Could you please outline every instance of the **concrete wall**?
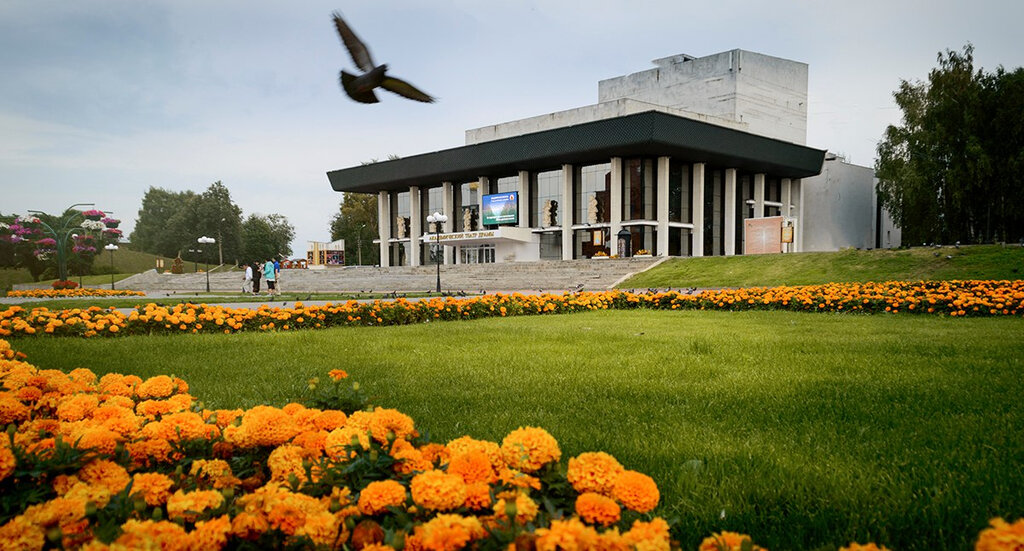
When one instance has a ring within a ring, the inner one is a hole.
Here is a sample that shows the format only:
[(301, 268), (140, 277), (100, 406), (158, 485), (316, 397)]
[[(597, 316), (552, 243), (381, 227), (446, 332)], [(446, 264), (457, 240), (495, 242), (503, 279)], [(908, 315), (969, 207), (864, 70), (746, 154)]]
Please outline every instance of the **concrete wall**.
[(699, 58), (681, 55), (655, 60), (656, 68), (599, 82), (599, 103), (626, 98), (712, 116), (747, 124), (749, 132), (800, 144), (806, 144), (808, 65), (801, 63), (738, 49)]
[(804, 233), (802, 239), (803, 251), (833, 251), (848, 247), (875, 248), (875, 179), (873, 169), (847, 163), (840, 158), (829, 155), (824, 162), (821, 174), (801, 180), (804, 220), (800, 220), (800, 227)]
[(653, 104), (628, 98), (622, 98), (616, 100), (518, 120), (467, 130), (465, 134), (466, 146), (494, 140), (616, 117), (650, 111), (658, 111), (702, 121), (743, 131), (750, 131), (747, 124), (711, 116)]

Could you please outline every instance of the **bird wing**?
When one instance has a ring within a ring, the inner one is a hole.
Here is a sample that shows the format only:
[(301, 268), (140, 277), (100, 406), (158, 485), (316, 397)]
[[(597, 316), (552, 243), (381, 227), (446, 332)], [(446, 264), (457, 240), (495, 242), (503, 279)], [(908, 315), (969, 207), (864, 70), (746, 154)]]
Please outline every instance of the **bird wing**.
[(345, 46), (348, 50), (354, 62), (358, 68), (364, 72), (372, 70), (375, 66), (368, 49), (344, 21), (338, 12), (333, 12), (332, 16), (337, 30)]
[(340, 71), (340, 83), (345, 92), (354, 100), (363, 103), (378, 103), (379, 101), (372, 89), (359, 91), (354, 82), (357, 77), (344, 71)]
[(385, 77), (381, 83), (381, 87), (394, 93), (413, 100), (429, 103), (434, 102), (434, 98), (404, 81), (393, 77)]

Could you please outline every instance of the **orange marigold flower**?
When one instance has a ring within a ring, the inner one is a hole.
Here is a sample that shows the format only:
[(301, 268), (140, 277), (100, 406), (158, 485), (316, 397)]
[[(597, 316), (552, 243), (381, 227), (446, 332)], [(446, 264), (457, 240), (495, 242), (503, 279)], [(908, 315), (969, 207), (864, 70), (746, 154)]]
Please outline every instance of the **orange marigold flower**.
[(228, 536), (231, 532), (232, 528), (231, 518), (227, 515), (223, 515), (206, 521), (199, 521), (195, 523), (195, 529), (188, 534), (188, 544), (191, 549), (216, 550), (221, 549), (227, 544)]
[(370, 442), (369, 437), (366, 431), (355, 427), (346, 426), (331, 431), (327, 436), (324, 443), (324, 450), (327, 455), (333, 459), (338, 460), (348, 460), (346, 447), (356, 445), (365, 450), (370, 449)]
[(1024, 548), (1024, 517), (1011, 524), (1000, 518), (990, 519), (990, 526), (979, 533), (979, 537), (975, 547), (976, 551), (1018, 550)]
[(402, 438), (407, 439), (418, 435), (415, 430), (413, 419), (407, 415), (395, 409), (377, 408), (371, 414), (368, 427), (371, 432), (374, 439), (383, 444), (388, 442), (389, 439)]
[(84, 427), (71, 433), (71, 440), (75, 448), (85, 450), (93, 450), (101, 454), (112, 454), (115, 450), (118, 443), (122, 438), (118, 433), (101, 427)]
[(462, 506), (466, 498), (466, 484), (460, 476), (443, 472), (439, 470), (432, 470), (414, 476), (410, 483), (411, 494), (415, 503), (427, 509), (443, 511), (451, 510)]
[(584, 524), (577, 518), (571, 518), (566, 520), (552, 520), (550, 528), (540, 528), (535, 531), (537, 538), (534, 543), (537, 551), (555, 551), (571, 549), (596, 549), (599, 538), (597, 531), (591, 527)]
[(130, 519), (121, 526), (123, 533), (114, 542), (129, 549), (182, 549), (186, 548), (187, 535), (183, 527), (170, 521), (155, 521), (149, 520), (143, 521)]
[(189, 522), (194, 522), (207, 511), (219, 508), (224, 503), (224, 496), (217, 490), (198, 490), (190, 492), (185, 492), (178, 490), (168, 498), (166, 509), (170, 519), (180, 519)]
[(621, 464), (612, 456), (604, 452), (586, 452), (568, 460), (567, 478), (577, 492), (581, 493), (588, 492), (594, 492), (607, 496), (611, 496), (615, 481), (624, 470)]
[(395, 471), (401, 474), (410, 474), (416, 472), (423, 472), (433, 469), (433, 464), (424, 458), (422, 452), (404, 439), (397, 439), (393, 444), (390, 451), (390, 455), (397, 461), (393, 467)]
[(588, 523), (593, 524), (599, 524), (603, 526), (608, 526), (617, 522), (621, 517), (621, 510), (618, 504), (613, 499), (594, 492), (587, 492), (582, 494), (576, 499), (575, 506), (575, 510), (578, 516)]
[(132, 478), (132, 495), (140, 494), (141, 496), (149, 506), (161, 506), (165, 504), (170, 496), (173, 483), (172, 478), (160, 473), (135, 473)]
[(85, 482), (97, 486), (101, 486), (107, 489), (111, 494), (115, 494), (123, 490), (131, 480), (131, 477), (123, 467), (113, 461), (105, 460), (94, 460), (80, 469), (77, 476)]
[(0, 541), (4, 542), (5, 549), (24, 550), (30, 550), (43, 549), (46, 540), (45, 535), (45, 531), (42, 526), (34, 523), (22, 515), (12, 519), (0, 527)]
[(365, 515), (376, 515), (387, 511), (387, 507), (399, 507), (405, 504), (406, 498), (406, 490), (399, 482), (392, 480), (370, 482), (360, 493), (357, 504), (360, 512)]
[(171, 377), (164, 375), (157, 375), (142, 382), (136, 389), (136, 395), (141, 399), (165, 398), (170, 396), (175, 393), (176, 389), (175, 381)]
[(475, 483), (467, 484), (466, 489), (466, 497), (464, 505), (467, 508), (474, 511), (478, 511), (490, 508), (492, 505), (492, 499), (490, 493), (490, 486), (486, 483), (479, 482)]
[(724, 531), (704, 539), (700, 545), (697, 551), (739, 551), (746, 549), (753, 551), (766, 551), (761, 547), (753, 544), (749, 536), (733, 532)]
[(346, 371), (339, 369), (335, 369), (328, 372), (328, 374), (334, 381), (339, 381), (348, 377), (348, 375)]
[(548, 463), (557, 462), (561, 456), (561, 451), (555, 438), (543, 429), (534, 427), (519, 428), (513, 431), (503, 439), (501, 449), (504, 461), (510, 467), (528, 473), (535, 472)]
[(242, 482), (236, 477), (235, 477), (230, 466), (226, 461), (218, 459), (210, 460), (197, 459), (191, 464), (190, 474), (201, 486), (210, 487), (217, 489), (232, 488), (238, 486)]
[(231, 524), (231, 533), (236, 536), (243, 539), (253, 540), (257, 539), (264, 533), (270, 529), (267, 519), (262, 514), (243, 511), (233, 518)]
[(463, 436), (447, 443), (444, 448), (444, 452), (440, 457), (443, 462), (450, 461), (450, 459), (471, 451), (478, 451), (486, 455), (490, 461), (493, 469), (498, 473), (505, 465), (500, 446), (494, 442), (483, 440), (477, 440), (467, 436)]
[(878, 545), (874, 543), (860, 544), (852, 541), (848, 546), (840, 547), (838, 551), (889, 551), (886, 547)]
[(448, 465), (448, 473), (459, 475), (468, 484), (480, 482), (487, 483), (492, 483), (498, 480), (497, 474), (493, 468), (489, 457), (481, 450), (473, 450), (452, 457)]
[(660, 499), (660, 494), (656, 483), (652, 478), (642, 473), (627, 470), (622, 472), (616, 479), (613, 488), (613, 497), (628, 508), (636, 512), (645, 513), (655, 509)]
[(57, 408), (57, 417), (62, 421), (78, 421), (90, 416), (93, 410), (97, 408), (99, 404), (99, 397), (93, 394), (79, 394), (67, 397), (61, 400)]
[(309, 457), (309, 453), (303, 448), (299, 446), (286, 444), (278, 447), (270, 453), (267, 462), (271, 472), (271, 481), (288, 483), (294, 477), (297, 482), (307, 482), (306, 470), (303, 464)]
[(450, 514), (439, 514), (429, 521), (416, 527), (413, 535), (425, 551), (454, 551), (463, 549), (471, 542), (486, 536), (486, 532), (478, 519), (474, 517), (466, 517)]
[(11, 392), (0, 392), (0, 425), (5, 425), (9, 423), (26, 420), (29, 416), (30, 408), (24, 404)]
[(315, 431), (308, 431), (300, 433), (292, 439), (292, 444), (303, 448), (309, 452), (310, 456), (315, 457), (319, 456), (323, 453), (328, 433), (327, 431), (321, 430)]
[(12, 474), (16, 466), (16, 459), (11, 449), (9, 438), (5, 435), (0, 435), (0, 482)]
[(337, 428), (344, 426), (347, 420), (347, 416), (344, 412), (337, 410), (326, 410), (317, 414), (312, 420), (315, 427), (320, 430), (331, 431)]
[(622, 541), (631, 549), (639, 551), (670, 551), (670, 535), (668, 523), (664, 519), (656, 518), (649, 522), (645, 522), (638, 520), (634, 521), (631, 529), (622, 536)]

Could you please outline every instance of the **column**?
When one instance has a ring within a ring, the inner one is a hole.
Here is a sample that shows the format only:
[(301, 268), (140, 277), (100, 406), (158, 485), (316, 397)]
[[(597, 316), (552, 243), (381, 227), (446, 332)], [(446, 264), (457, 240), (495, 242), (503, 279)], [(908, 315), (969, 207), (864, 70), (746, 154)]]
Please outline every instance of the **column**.
[(670, 158), (666, 156), (658, 158), (657, 205), (657, 243), (655, 253), (659, 256), (668, 256), (669, 244), (669, 188)]
[(622, 228), (622, 171), (623, 163), (621, 157), (613, 157), (611, 160), (610, 193), (609, 212), (609, 220), (610, 226), (608, 243), (610, 255), (617, 255), (618, 233)]
[(691, 231), (692, 241), (692, 246), (691, 255), (695, 257), (703, 257), (704, 224), (705, 163), (693, 163), (693, 189), (691, 209), (693, 230)]
[[(791, 204), (792, 194), (791, 179), (787, 178), (783, 178), (780, 183), (781, 199), (782, 206), (781, 211), (782, 216), (786, 219), (791, 218), (794, 214), (790, 208)], [(783, 243), (784, 252), (793, 252), (795, 243)], [(794, 235), (794, 242), (795, 240), (795, 233)]]
[(725, 229), (724, 234), (724, 251), (726, 256), (732, 256), (736, 254), (735, 246), (736, 240), (736, 191), (737, 173), (736, 169), (725, 169), (725, 193), (723, 203), (723, 212)]
[(792, 185), (795, 186), (795, 192), (792, 193), (797, 196), (797, 210), (798, 216), (795, 229), (796, 233), (795, 240), (795, 252), (804, 252), (804, 238), (805, 229), (803, 226), (805, 222), (804, 209), (804, 191), (802, 181), (798, 179), (793, 181)]
[[(448, 221), (443, 224), (441, 228), (441, 233), (449, 233), (454, 226), (454, 190), (452, 182), (442, 182), (442, 209), (441, 213), (448, 217)], [(444, 264), (453, 264), (453, 248), (449, 246), (444, 246)]]
[(389, 193), (381, 190), (378, 194), (378, 228), (380, 244), (380, 267), (388, 267), (390, 264), (390, 246), (389, 248), (391, 214)]
[(764, 217), (765, 180), (765, 173), (759, 173), (754, 175), (754, 218), (760, 218)]
[(484, 212), (483, 199), (484, 195), (489, 193), (489, 177), (478, 177), (478, 217), (476, 230), (483, 230), (483, 224)]
[(518, 205), (519, 219), (518, 227), (526, 228), (530, 227), (530, 196), (529, 171), (519, 171), (518, 191), (519, 197)]
[(563, 178), (562, 203), (559, 208), (561, 213), (562, 225), (562, 256), (563, 260), (571, 260), (573, 257), (573, 232), (572, 228), (573, 218), (573, 198), (572, 191), (573, 167), (569, 163), (562, 166)]
[(420, 243), (420, 238), (422, 233), (421, 222), (422, 216), (420, 188), (416, 186), (411, 186), (409, 190), (410, 196), (410, 219), (409, 232), (410, 242), (409, 257), (411, 266), (421, 266), (420, 254), (421, 250)]

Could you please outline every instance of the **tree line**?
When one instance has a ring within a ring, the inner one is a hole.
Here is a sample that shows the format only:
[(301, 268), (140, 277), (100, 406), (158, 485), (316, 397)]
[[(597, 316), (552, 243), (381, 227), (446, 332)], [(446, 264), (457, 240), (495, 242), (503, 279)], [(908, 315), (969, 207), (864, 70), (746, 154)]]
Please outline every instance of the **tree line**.
[(948, 50), (938, 53), (938, 66), (929, 73), (927, 81), (902, 81), (893, 98), (903, 113), (902, 124), (889, 126), (877, 149), (876, 171), (879, 200), (902, 228), (904, 244), (1014, 242), (1024, 239), (1024, 136), (1024, 69), (1005, 70), (1001, 65), (993, 73), (974, 68), (973, 46), (968, 44), (959, 52)]

